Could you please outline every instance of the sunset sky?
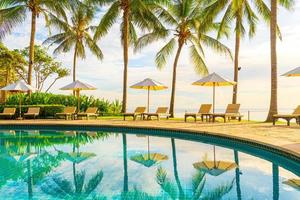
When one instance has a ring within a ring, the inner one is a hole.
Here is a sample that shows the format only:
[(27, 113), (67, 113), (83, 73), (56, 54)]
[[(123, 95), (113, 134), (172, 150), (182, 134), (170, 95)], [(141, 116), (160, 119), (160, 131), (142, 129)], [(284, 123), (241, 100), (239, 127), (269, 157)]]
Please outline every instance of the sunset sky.
[[(243, 109), (268, 109), (270, 96), (270, 56), (269, 29), (267, 25), (263, 23), (259, 23), (256, 36), (250, 40), (246, 37), (242, 42), (240, 56), (240, 65), (243, 69), (240, 71), (239, 100)], [(122, 85), (123, 67), (122, 48), (120, 42), (120, 37), (119, 24), (115, 24), (107, 36), (98, 42), (104, 54), (104, 61), (98, 61), (95, 56), (88, 53), (86, 60), (79, 60), (77, 74), (78, 79), (90, 83), (99, 89), (95, 91), (85, 92), (85, 94), (91, 94), (95, 96), (111, 100), (117, 99), (121, 100), (122, 96)], [(156, 69), (154, 59), (156, 52), (163, 46), (166, 41), (159, 41), (141, 51), (140, 53), (134, 54), (130, 49), (130, 58), (128, 78), (128, 86), (149, 77), (161, 82), (168, 86), (170, 90), (153, 92), (151, 98), (151, 102), (152, 108), (159, 106), (169, 106), (170, 92), (172, 72), (172, 65), (174, 58), (174, 54), (170, 59), (165, 69), (160, 71)], [(300, 16), (300, 2), (296, 0), (296, 5), (293, 12), (288, 12), (279, 8), (279, 24), (283, 36), (283, 40), (278, 42), (278, 69), (279, 75), (294, 68), (300, 66), (300, 26), (299, 22)], [(211, 102), (212, 90), (211, 88), (192, 86), (191, 83), (201, 78), (199, 75), (195, 74), (186, 49), (183, 52), (180, 59), (178, 69), (176, 103), (176, 111), (180, 112), (197, 110), (201, 103), (207, 103)], [(300, 78), (288, 78), (279, 76), (279, 110), (291, 109), (300, 103)], [(229, 79), (233, 79), (233, 62), (227, 57), (221, 56), (207, 49), (206, 52), (206, 62), (209, 68), (209, 72), (215, 72)], [(11, 48), (23, 48), (29, 45), (30, 22), (29, 17), (24, 24), (14, 30), (12, 35), (5, 38), (4, 44)], [(146, 92), (132, 89), (128, 89), (128, 108), (132, 109), (137, 106), (146, 104)], [(225, 88), (217, 88), (216, 108), (222, 109), (231, 101), (232, 88), (229, 87)], [(40, 44), (48, 37), (48, 31), (44, 27), (43, 17), (38, 20), (38, 28), (36, 38), (36, 43)], [(56, 55), (57, 60), (61, 62), (71, 70), (73, 51), (66, 54)], [(72, 81), (72, 76), (59, 80), (51, 92), (56, 93), (65, 93), (57, 89)], [(221, 40), (234, 51), (234, 37)], [(51, 54), (54, 49), (48, 49)], [(102, 14), (103, 13), (99, 13), (99, 20)], [(96, 25), (98, 20), (94, 20)]]

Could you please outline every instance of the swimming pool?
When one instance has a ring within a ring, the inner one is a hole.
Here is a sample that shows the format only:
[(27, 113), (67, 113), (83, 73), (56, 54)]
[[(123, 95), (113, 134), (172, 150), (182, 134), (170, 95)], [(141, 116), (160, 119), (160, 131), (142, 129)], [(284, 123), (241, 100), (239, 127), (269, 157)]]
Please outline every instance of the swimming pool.
[(188, 133), (158, 130), (125, 128), (74, 127), (62, 126), (57, 128), (42, 126), (3, 126), (0, 132), (0, 199), (141, 199), (291, 199), (295, 200), (300, 199), (300, 163), (298, 159), (264, 146), (249, 144), (236, 140), (232, 140), (201, 134), (196, 135)]

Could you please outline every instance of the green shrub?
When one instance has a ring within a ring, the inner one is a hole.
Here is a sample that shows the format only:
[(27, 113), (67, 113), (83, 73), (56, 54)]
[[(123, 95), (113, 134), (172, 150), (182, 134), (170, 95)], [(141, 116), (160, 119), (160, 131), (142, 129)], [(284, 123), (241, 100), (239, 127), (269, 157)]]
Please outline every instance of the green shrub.
[[(21, 97), (22, 105), (40, 106), (52, 106), (56, 105), (63, 106), (77, 106), (78, 100), (76, 96), (70, 95), (65, 95), (46, 93), (32, 93), (31, 96), (26, 94), (14, 95), (10, 95), (5, 103), (6, 106), (14, 106), (19, 104), (19, 97)], [(110, 115), (111, 114), (116, 115), (121, 113), (121, 109), (122, 105), (120, 101), (116, 100), (112, 102), (110, 102), (107, 100), (97, 98), (90, 96), (82, 95), (80, 98), (80, 105), (81, 111), (85, 110), (89, 107), (98, 107), (99, 113), (106, 115)], [(45, 116), (52, 115), (51, 110), (47, 111)], [(49, 108), (45, 108), (46, 110)]]

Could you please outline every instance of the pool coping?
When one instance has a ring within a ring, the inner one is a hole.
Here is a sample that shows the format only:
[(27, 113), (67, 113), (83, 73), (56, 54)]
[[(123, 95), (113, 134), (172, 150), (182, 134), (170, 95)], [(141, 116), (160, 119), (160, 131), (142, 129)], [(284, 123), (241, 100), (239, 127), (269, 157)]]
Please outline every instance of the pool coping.
[(29, 122), (25, 124), (24, 122), (16, 122), (10, 123), (8, 120), (8, 123), (0, 124), (0, 128), (4, 126), (9, 127), (18, 127), (38, 126), (42, 127), (44, 126), (53, 127), (57, 126), (72, 127), (77, 127), (82, 128), (86, 127), (105, 128), (118, 128), (138, 130), (146, 130), (169, 131), (179, 133), (183, 133), (195, 135), (199, 134), (200, 135), (204, 135), (211, 136), (216, 138), (220, 138), (232, 140), (248, 144), (249, 145), (259, 146), (260, 147), (274, 152), (274, 149), (278, 153), (285, 155), (292, 159), (300, 161), (300, 153), (294, 151), (286, 147), (281, 146), (272, 144), (267, 142), (263, 142), (256, 139), (247, 138), (223, 133), (206, 131), (199, 129), (197, 130), (192, 128), (168, 127), (146, 125), (132, 124), (110, 124), (109, 121), (99, 124), (85, 122), (82, 124), (74, 124), (60, 121), (59, 123), (55, 123), (55, 121), (36, 122), (32, 123)]

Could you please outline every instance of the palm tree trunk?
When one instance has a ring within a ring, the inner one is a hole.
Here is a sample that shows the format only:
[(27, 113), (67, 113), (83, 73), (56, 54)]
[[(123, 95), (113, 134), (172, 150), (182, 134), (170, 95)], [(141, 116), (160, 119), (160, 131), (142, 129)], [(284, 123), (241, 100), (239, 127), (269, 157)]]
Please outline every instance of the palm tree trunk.
[(277, 48), (276, 40), (277, 34), (277, 0), (271, 0), (271, 17), (270, 30), (271, 50), (271, 93), (270, 106), (268, 116), (266, 120), (267, 122), (271, 122), (273, 118), (273, 115), (278, 113), (277, 102)]
[(124, 176), (123, 191), (124, 193), (128, 192), (128, 177), (127, 162), (127, 141), (126, 134), (123, 133), (122, 135), (123, 151), (123, 164)]
[[(33, 195), (33, 185), (32, 170), (31, 161), (29, 158), (26, 162), (28, 163), (26, 163), (27, 165), (27, 176), (28, 192), (28, 198), (31, 199), (32, 199)], [(27, 147), (27, 153), (30, 153), (30, 144), (28, 144)]]
[(173, 66), (172, 88), (170, 104), (170, 117), (173, 118), (174, 118), (174, 114), (175, 98), (176, 82), (177, 66), (181, 51), (184, 43), (180, 41), (178, 42), (179, 44), (175, 58)]
[(124, 2), (124, 6), (123, 21), (124, 25), (123, 30), (123, 55), (124, 63), (123, 82), (123, 95), (122, 108), (122, 112), (125, 113), (127, 109), (127, 86), (128, 68), (128, 49), (129, 43), (128, 39), (129, 25), (129, 1), (127, 0), (125, 1)]
[(236, 31), (235, 42), (235, 51), (234, 68), (234, 80), (236, 83), (237, 84), (233, 86), (233, 94), (232, 103), (235, 104), (237, 103), (238, 86), (238, 81), (239, 65), (239, 59), (240, 43), (240, 35), (238, 31)]
[[(76, 80), (76, 70), (77, 56), (77, 45), (75, 45), (75, 47), (73, 59), (73, 82), (77, 81)], [(73, 90), (73, 96), (77, 95), (76, 94), (75, 90), (74, 92)]]
[(236, 150), (234, 150), (234, 158), (235, 162), (238, 166), (235, 170), (236, 181), (236, 185), (237, 199), (240, 200), (242, 199), (241, 191), (240, 182), (240, 175), (239, 160), (238, 151)]
[(177, 164), (176, 147), (175, 143), (175, 139), (173, 138), (171, 138), (172, 150), (173, 163), (173, 167), (174, 175), (176, 182), (179, 192), (179, 199), (183, 199), (184, 198), (184, 194), (180, 180), (178, 175)]
[(272, 169), (273, 183), (273, 200), (278, 200), (279, 198), (279, 170), (278, 165), (277, 165), (273, 163), (272, 165)]
[(73, 82), (76, 81), (76, 69), (77, 55), (77, 45), (75, 45), (75, 48), (73, 58)]
[(27, 81), (30, 86), (32, 83), (32, 69), (34, 61), (34, 50), (35, 40), (36, 24), (36, 20), (37, 16), (35, 12), (36, 11), (32, 11), (31, 28), (30, 44), (29, 49), (29, 60), (28, 75), (28, 79)]

